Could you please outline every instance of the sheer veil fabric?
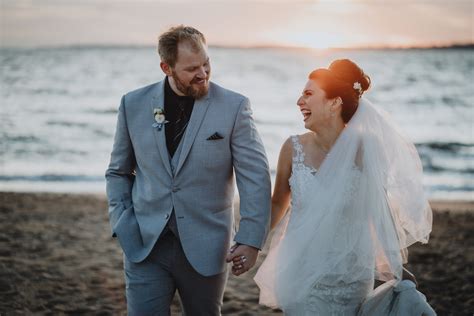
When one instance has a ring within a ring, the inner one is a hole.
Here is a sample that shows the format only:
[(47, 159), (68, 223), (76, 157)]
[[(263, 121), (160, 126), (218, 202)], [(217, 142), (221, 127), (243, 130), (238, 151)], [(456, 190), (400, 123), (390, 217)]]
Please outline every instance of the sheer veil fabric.
[(299, 189), (292, 186), (292, 197), (291, 208), (275, 229), (269, 252), (254, 278), (260, 289), (260, 303), (272, 307), (288, 308), (304, 301), (312, 289), (317, 285), (341, 286), (361, 281), (401, 279), (402, 265), (407, 259), (407, 247), (416, 242), (427, 243), (432, 225), (432, 212), (424, 193), (422, 183), (422, 165), (415, 147), (399, 130), (384, 111), (377, 109), (366, 98), (361, 98), (357, 111), (341, 133), (314, 177), (305, 177)]

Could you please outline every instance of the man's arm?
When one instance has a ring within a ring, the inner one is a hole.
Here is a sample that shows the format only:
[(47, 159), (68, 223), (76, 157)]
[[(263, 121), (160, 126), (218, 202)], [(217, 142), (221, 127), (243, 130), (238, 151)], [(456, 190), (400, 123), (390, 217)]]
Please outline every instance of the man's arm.
[(239, 225), (239, 229), (234, 239), (239, 246), (233, 248), (234, 255), (230, 254), (228, 258), (229, 263), (235, 255), (244, 255), (248, 261), (249, 270), (255, 263), (259, 248), (263, 247), (269, 228), (271, 193), (271, 187), (268, 163), (263, 145), (254, 123), (249, 100), (245, 98), (241, 104), (234, 126), (231, 141), (231, 147), (233, 158), (233, 162), (240, 199), (240, 213), (241, 217)]
[(125, 97), (122, 97), (121, 103), (119, 109), (114, 142), (109, 165), (105, 175), (106, 179), (106, 189), (108, 198), (109, 210), (109, 219), (112, 231), (112, 236), (116, 237), (113, 228), (125, 208), (132, 204), (131, 197), (132, 188), (135, 176), (134, 173), (136, 162), (127, 124), (125, 112)]
[[(278, 164), (276, 179), (272, 198), (271, 209), (271, 223), (270, 228), (273, 229), (285, 214), (289, 206), (291, 195), (289, 184), (289, 177), (291, 176), (292, 154), (292, 145), (291, 140), (289, 137), (281, 149)], [(248, 270), (253, 266), (252, 257), (249, 258), (242, 247), (232, 246), (228, 259), (232, 258), (233, 265), (232, 268), (232, 273), (237, 276)]]

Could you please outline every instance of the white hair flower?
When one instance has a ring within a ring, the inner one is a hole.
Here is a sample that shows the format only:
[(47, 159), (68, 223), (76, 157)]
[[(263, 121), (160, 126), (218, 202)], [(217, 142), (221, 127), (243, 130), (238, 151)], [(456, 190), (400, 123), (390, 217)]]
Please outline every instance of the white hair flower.
[(354, 82), (353, 87), (353, 89), (358, 90), (359, 94), (362, 93), (362, 87), (360, 83), (361, 82)]

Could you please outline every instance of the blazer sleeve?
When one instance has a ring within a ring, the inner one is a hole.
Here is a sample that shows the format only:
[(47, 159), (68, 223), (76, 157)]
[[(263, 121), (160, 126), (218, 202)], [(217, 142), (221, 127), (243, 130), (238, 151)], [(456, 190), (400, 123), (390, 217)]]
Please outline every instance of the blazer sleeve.
[(237, 234), (234, 238), (235, 242), (255, 247), (261, 249), (265, 242), (269, 229), (271, 201), (271, 186), (268, 162), (263, 144), (255, 126), (252, 116), (252, 112), (249, 100), (245, 97), (240, 105), (236, 118), (231, 138), (231, 147), (233, 162), (240, 199), (240, 213), (241, 217)]
[(132, 205), (131, 195), (133, 183), (135, 178), (135, 170), (136, 162), (133, 148), (128, 129), (125, 110), (125, 97), (122, 97), (119, 109), (114, 142), (109, 165), (105, 173), (106, 181), (106, 189), (108, 200), (108, 208), (109, 220), (112, 231), (112, 237), (116, 237), (114, 227), (123, 211)]

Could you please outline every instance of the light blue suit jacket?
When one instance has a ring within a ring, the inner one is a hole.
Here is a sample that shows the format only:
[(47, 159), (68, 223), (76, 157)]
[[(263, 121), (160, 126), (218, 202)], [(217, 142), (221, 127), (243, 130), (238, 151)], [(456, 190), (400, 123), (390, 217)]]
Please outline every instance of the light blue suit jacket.
[[(131, 92), (123, 96), (120, 104), (116, 131), (110, 163), (106, 173), (107, 193), (109, 204), (109, 216), (113, 236), (117, 236), (127, 259), (133, 262), (143, 261), (150, 252), (170, 217), (174, 207), (180, 239), (187, 258), (196, 271), (205, 276), (215, 275), (224, 271), (226, 255), (233, 237), (236, 242), (262, 248), (268, 232), (270, 211), (270, 192), (271, 188), (268, 165), (263, 145), (254, 124), (249, 101), (246, 97), (210, 82), (208, 95), (196, 101), (186, 132), (181, 141), (181, 150), (177, 166), (173, 171), (166, 145), (165, 128), (160, 129), (152, 126), (155, 122), (153, 112), (154, 108), (164, 108), (164, 80), (157, 83)], [(234, 189), (234, 175), (239, 190), (241, 220), (236, 236), (233, 211)], [(224, 138), (217, 140), (207, 140), (216, 132)]]

